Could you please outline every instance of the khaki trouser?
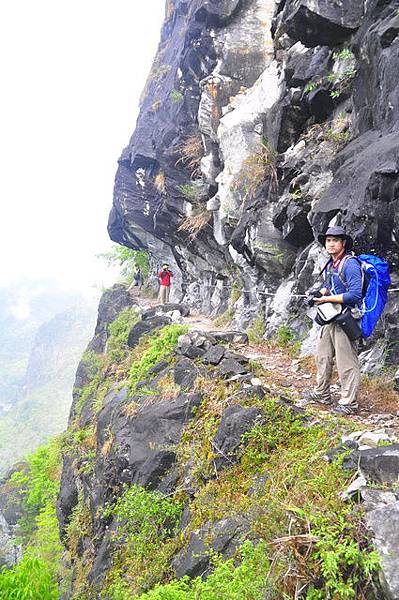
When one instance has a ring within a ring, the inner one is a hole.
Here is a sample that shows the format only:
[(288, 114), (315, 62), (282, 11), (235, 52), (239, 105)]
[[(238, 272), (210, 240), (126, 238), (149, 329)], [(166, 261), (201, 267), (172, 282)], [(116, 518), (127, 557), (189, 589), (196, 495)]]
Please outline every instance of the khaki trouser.
[(338, 324), (330, 323), (321, 328), (316, 357), (317, 373), (317, 384), (315, 391), (325, 396), (330, 396), (330, 385), (332, 374), (334, 356), (335, 358), (339, 377), (341, 385), (341, 397), (339, 404), (343, 405), (356, 404), (356, 398), (360, 382), (360, 367), (357, 353), (356, 342), (351, 341)]
[(162, 304), (165, 304), (169, 302), (170, 286), (160, 285), (160, 300)]

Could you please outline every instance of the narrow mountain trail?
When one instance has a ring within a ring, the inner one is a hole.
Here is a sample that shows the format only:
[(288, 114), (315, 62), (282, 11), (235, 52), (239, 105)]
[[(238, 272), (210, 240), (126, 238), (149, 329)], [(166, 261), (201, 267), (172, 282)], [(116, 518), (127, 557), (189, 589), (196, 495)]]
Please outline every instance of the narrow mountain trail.
[[(329, 407), (304, 400), (305, 391), (312, 389), (316, 382), (316, 370), (314, 358), (310, 356), (298, 357), (289, 344), (285, 347), (275, 342), (265, 342), (261, 344), (250, 344), (240, 345), (237, 349), (251, 361), (254, 377), (260, 380), (261, 385), (273, 395), (285, 397), (300, 407), (312, 407), (320, 417), (333, 411), (335, 404)], [(373, 429), (380, 429), (387, 428), (399, 435), (399, 396), (383, 378), (369, 378), (364, 375), (359, 394), (359, 409), (356, 415), (345, 417), (353, 421)], [(208, 332), (215, 331), (228, 331), (232, 329), (227, 326), (218, 327), (211, 318), (196, 311), (191, 311), (190, 315), (182, 318), (182, 322), (187, 325), (193, 330)], [(332, 389), (333, 400), (338, 401), (339, 397), (338, 373), (334, 374)], [(140, 299), (139, 305), (143, 308), (153, 308), (158, 304), (157, 300)]]

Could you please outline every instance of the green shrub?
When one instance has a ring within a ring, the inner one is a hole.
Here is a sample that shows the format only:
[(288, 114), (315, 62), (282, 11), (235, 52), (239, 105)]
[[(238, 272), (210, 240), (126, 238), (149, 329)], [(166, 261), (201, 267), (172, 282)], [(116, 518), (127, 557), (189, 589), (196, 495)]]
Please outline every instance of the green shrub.
[(113, 566), (108, 574), (104, 593), (106, 599), (119, 600), (124, 600), (132, 597), (132, 590), (141, 591), (149, 587), (161, 579), (170, 557), (166, 540), (174, 534), (182, 513), (183, 503), (174, 501), (170, 498), (164, 497), (160, 492), (148, 491), (138, 485), (133, 485), (124, 491), (114, 504), (108, 505), (103, 512), (104, 517), (112, 516), (117, 520), (118, 526), (114, 534), (115, 546), (117, 550), (114, 555)]
[(257, 600), (268, 597), (272, 584), (269, 577), (270, 568), (267, 545), (261, 542), (255, 547), (251, 542), (245, 541), (240, 550), (241, 563), (236, 567), (233, 559), (224, 561), (219, 557), (214, 557), (213, 562), (215, 569), (211, 575), (204, 581), (199, 577), (191, 581), (187, 578), (161, 586), (157, 586), (150, 592), (139, 596), (140, 600)]
[(142, 354), (141, 358), (134, 362), (130, 368), (129, 377), (129, 387), (133, 392), (138, 382), (144, 379), (150, 368), (170, 354), (173, 349), (176, 345), (179, 336), (187, 332), (187, 326), (177, 325), (172, 324), (164, 327), (150, 337), (150, 344), (148, 349)]
[(24, 555), (21, 561), (11, 569), (3, 569), (0, 574), (0, 599), (5, 600), (58, 600), (58, 591), (56, 577), (62, 550), (59, 536), (58, 521), (56, 515), (56, 502), (59, 489), (60, 469), (61, 464), (60, 439), (56, 438), (27, 457), (28, 469), (14, 473), (11, 478), (14, 484), (21, 486), (25, 516), (20, 522), (20, 541), (23, 545), (23, 551)]
[(180, 103), (184, 100), (184, 96), (179, 90), (173, 89), (172, 89), (170, 93), (170, 97), (173, 103)]
[(292, 330), (286, 325), (281, 325), (277, 331), (276, 336), (278, 343), (282, 345), (283, 346), (292, 343), (294, 339), (294, 334)]
[(57, 583), (50, 568), (48, 563), (31, 554), (27, 554), (23, 558), (14, 568), (9, 570), (3, 569), (0, 573), (0, 596), (1, 600), (58, 600), (59, 596)]
[(104, 259), (109, 265), (120, 267), (120, 271), (121, 275), (127, 283), (131, 283), (133, 280), (134, 270), (136, 266), (140, 267), (144, 281), (147, 279), (149, 272), (149, 256), (147, 250), (133, 250), (127, 247), (115, 244), (109, 252), (98, 255), (98, 258)]
[(134, 307), (127, 307), (119, 313), (117, 317), (108, 327), (109, 334), (110, 334), (107, 345), (107, 354), (111, 362), (117, 362), (121, 361), (125, 358), (128, 351), (127, 342), (129, 333), (132, 328), (139, 320), (139, 315), (137, 309)]
[(23, 488), (21, 492), (24, 496), (24, 503), (33, 525), (36, 517), (47, 505), (56, 501), (59, 488), (59, 477), (61, 462), (60, 439), (56, 437), (45, 446), (40, 447), (26, 458), (28, 465), (28, 470), (18, 471), (12, 475), (11, 480)]
[(264, 318), (262, 313), (253, 320), (250, 326), (247, 330), (248, 338), (250, 343), (255, 344), (259, 344), (264, 341), (265, 327), (265, 323)]

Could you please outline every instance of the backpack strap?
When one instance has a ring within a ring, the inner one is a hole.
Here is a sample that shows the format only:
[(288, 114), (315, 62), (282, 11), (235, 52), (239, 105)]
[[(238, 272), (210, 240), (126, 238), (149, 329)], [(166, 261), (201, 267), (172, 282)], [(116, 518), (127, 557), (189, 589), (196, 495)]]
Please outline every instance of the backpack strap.
[(362, 289), (363, 291), (364, 281), (364, 272), (361, 261), (356, 255), (352, 254), (346, 254), (342, 259), (338, 267), (337, 274), (341, 281), (347, 289), (348, 290), (349, 290), (347, 281), (345, 275), (344, 268), (347, 262), (347, 260), (352, 258), (356, 260), (359, 264), (361, 268), (362, 284)]

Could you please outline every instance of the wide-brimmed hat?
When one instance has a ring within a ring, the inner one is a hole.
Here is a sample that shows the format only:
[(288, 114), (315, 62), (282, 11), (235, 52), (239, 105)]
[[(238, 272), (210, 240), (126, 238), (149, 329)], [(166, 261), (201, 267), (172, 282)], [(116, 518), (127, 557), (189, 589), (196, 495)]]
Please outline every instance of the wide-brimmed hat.
[(325, 245), (326, 237), (329, 236), (337, 237), (346, 240), (345, 250), (350, 251), (353, 245), (353, 238), (345, 232), (344, 228), (337, 226), (327, 228), (325, 233), (318, 235), (318, 240), (324, 247)]

